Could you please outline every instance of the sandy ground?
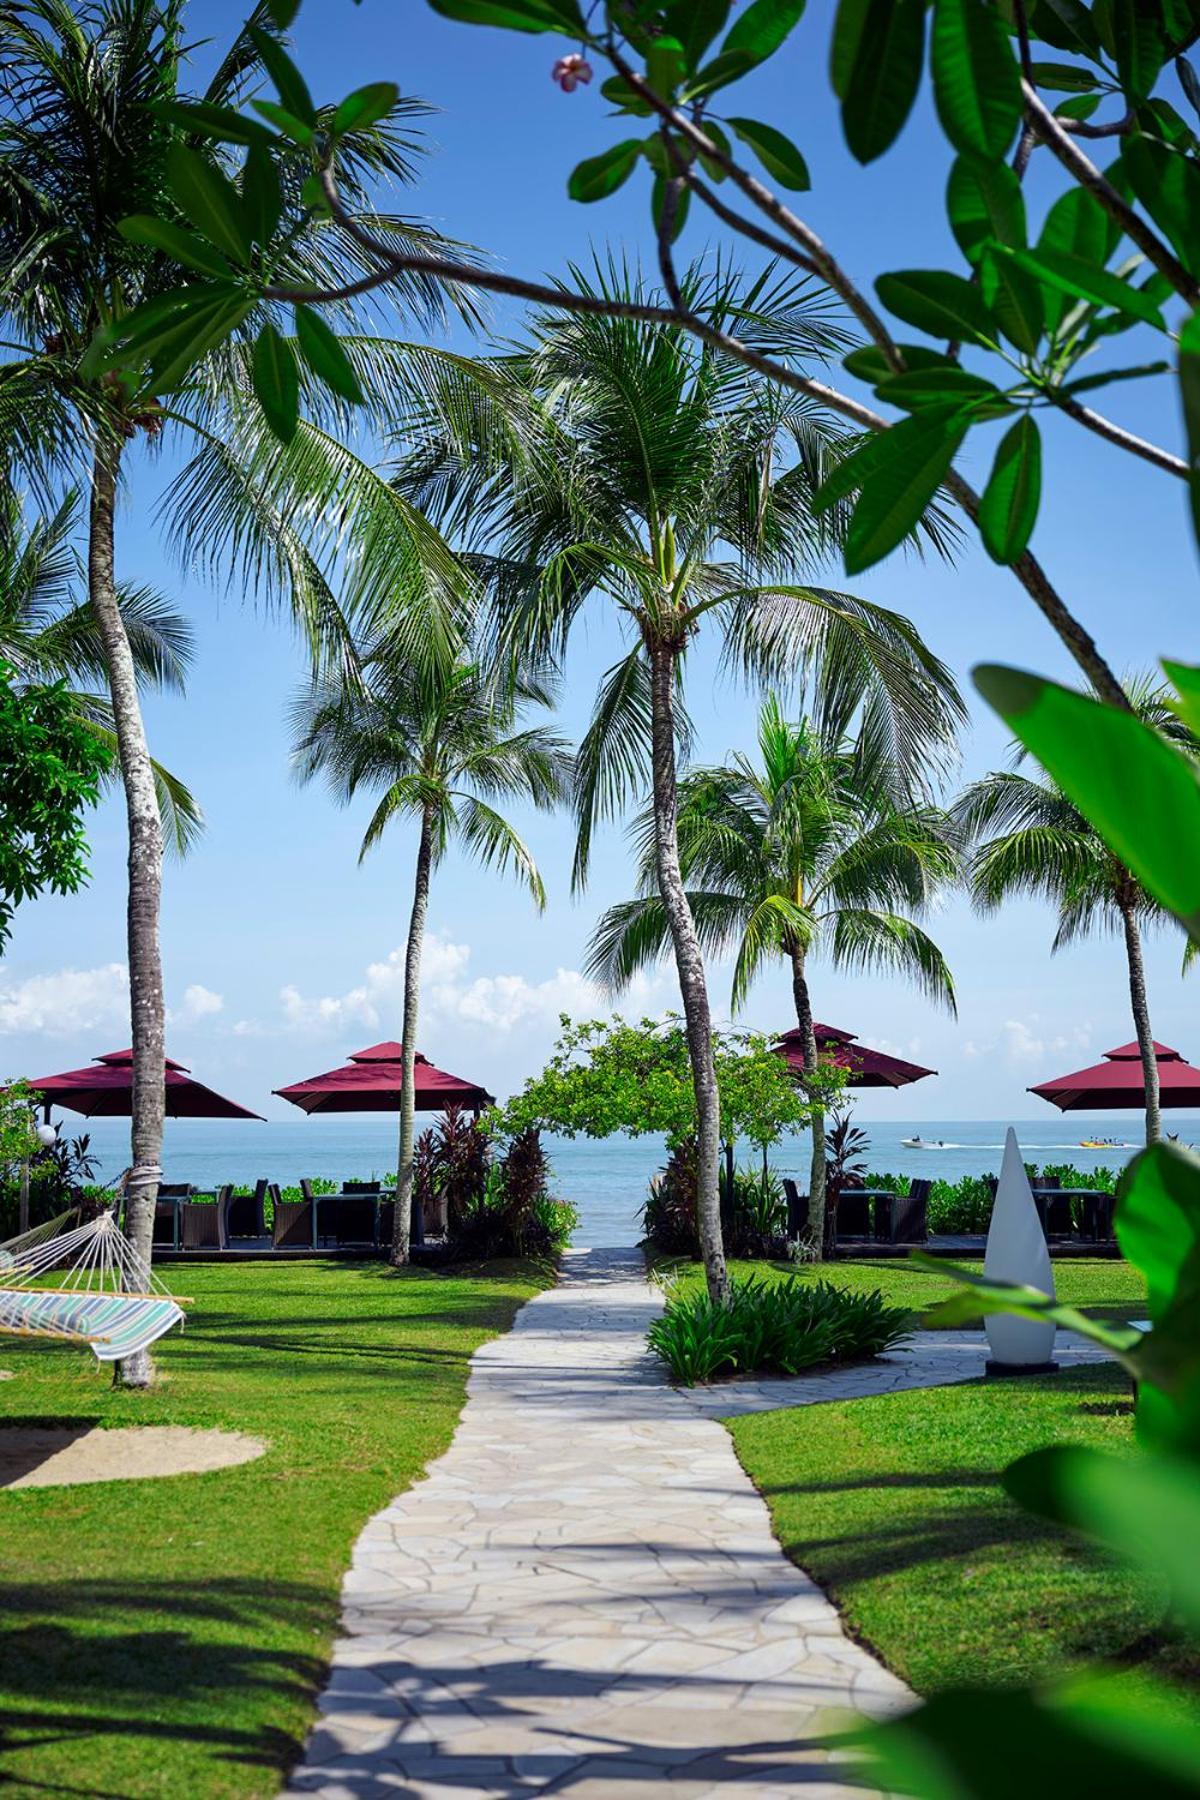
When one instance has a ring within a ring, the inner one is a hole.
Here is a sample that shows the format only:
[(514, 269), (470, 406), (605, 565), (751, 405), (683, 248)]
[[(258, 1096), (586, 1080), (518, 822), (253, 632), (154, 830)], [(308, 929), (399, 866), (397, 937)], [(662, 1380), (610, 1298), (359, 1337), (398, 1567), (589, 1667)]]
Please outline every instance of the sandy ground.
[(174, 1426), (149, 1426), (106, 1430), (87, 1427), (38, 1428), (0, 1425), (0, 1488), (23, 1488), (151, 1478), (212, 1471), (254, 1460), (268, 1448), (263, 1440), (242, 1433)]

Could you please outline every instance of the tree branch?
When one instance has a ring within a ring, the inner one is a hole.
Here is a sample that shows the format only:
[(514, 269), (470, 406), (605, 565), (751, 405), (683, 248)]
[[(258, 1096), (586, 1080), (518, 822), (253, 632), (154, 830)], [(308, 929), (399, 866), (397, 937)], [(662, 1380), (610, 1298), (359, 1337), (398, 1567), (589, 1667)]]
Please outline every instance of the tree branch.
[(1170, 282), (1173, 288), (1194, 307), (1200, 306), (1200, 287), (1167, 246), (1107, 180), (1057, 118), (1048, 110), (1031, 84), (1022, 79), (1026, 118), (1040, 139), (1079, 185), (1092, 194), (1148, 259)]
[(1118, 425), (1069, 396), (1050, 388), (1042, 390), (1056, 407), (1084, 427), (1119, 448), (1178, 478), (1186, 480), (1190, 479), (1190, 469), (1186, 461)]

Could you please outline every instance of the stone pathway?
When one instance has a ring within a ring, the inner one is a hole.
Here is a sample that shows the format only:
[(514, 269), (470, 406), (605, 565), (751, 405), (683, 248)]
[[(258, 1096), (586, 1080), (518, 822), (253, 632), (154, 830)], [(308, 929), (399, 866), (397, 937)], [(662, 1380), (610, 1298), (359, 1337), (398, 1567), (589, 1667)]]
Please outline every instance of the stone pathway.
[(636, 1251), (569, 1252), (560, 1282), (523, 1308), (512, 1331), (475, 1353), (467, 1403), (449, 1451), (363, 1530), (343, 1588), (344, 1622), (318, 1724), (287, 1792), (343, 1800), (391, 1796), (443, 1800), (558, 1792), (577, 1800), (774, 1800), (778, 1795), (828, 1800), (861, 1793), (813, 1741), (831, 1707), (879, 1716), (906, 1704), (907, 1689), (843, 1632), (836, 1610), (775, 1543), (766, 1507), (738, 1463), (719, 1417), (740, 1411), (955, 1381), (983, 1371), (979, 1337), (921, 1333), (914, 1349), (862, 1368), (791, 1381), (735, 1384), (689, 1396), (670, 1389), (644, 1347), (646, 1327), (661, 1304)]

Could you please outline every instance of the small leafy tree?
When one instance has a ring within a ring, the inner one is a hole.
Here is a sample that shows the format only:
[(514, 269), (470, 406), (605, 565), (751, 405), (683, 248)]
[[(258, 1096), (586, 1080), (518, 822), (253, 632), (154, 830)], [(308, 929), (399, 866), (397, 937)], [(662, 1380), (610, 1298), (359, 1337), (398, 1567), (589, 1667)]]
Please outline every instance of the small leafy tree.
[(83, 814), (98, 801), (100, 788), (111, 767), (111, 755), (80, 716), (66, 684), (22, 685), (13, 666), (0, 660), (0, 954), (10, 935), (14, 910), (22, 902), (47, 890), (61, 895), (77, 891), (87, 879), (88, 866)]

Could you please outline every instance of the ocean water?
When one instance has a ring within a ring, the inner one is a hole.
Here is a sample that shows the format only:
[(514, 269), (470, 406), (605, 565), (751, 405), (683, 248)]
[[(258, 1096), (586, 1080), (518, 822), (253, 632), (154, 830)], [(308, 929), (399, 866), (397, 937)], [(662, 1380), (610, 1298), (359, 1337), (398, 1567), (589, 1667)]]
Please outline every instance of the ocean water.
[[(227, 1181), (243, 1184), (262, 1178), (293, 1185), (301, 1176), (340, 1179), (384, 1176), (396, 1167), (396, 1123), (389, 1116), (346, 1116), (263, 1122), (168, 1120), (164, 1152), (164, 1179), (211, 1188)], [(558, 1191), (576, 1205), (581, 1218), (575, 1242), (599, 1247), (635, 1243), (648, 1180), (665, 1156), (661, 1139), (566, 1140), (546, 1137)], [(999, 1171), (1006, 1121), (863, 1122), (869, 1138), (868, 1165), (877, 1173), (948, 1178)], [(1071, 1162), (1083, 1171), (1122, 1166), (1138, 1147), (1139, 1113), (1124, 1117), (1079, 1115), (1013, 1121), (1027, 1162)], [(62, 1128), (67, 1137), (88, 1131), (102, 1181), (116, 1176), (129, 1162), (127, 1120), (66, 1118)], [(806, 1178), (808, 1139), (802, 1136), (780, 1141), (770, 1159), (779, 1172)], [(1200, 1141), (1200, 1115), (1178, 1114), (1168, 1121), (1184, 1142)], [(1085, 1151), (1079, 1142), (1086, 1137), (1119, 1138), (1122, 1148)], [(929, 1148), (909, 1149), (901, 1141), (919, 1134)], [(758, 1154), (745, 1145), (738, 1158), (749, 1160)]]

